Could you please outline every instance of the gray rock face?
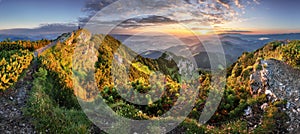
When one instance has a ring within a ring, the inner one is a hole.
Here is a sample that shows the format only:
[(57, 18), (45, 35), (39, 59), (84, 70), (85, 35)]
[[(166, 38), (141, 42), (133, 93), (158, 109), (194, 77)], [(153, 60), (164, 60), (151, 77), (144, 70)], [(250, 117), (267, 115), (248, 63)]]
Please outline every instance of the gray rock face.
[[(295, 69), (288, 65), (283, 62), (276, 60), (272, 59), (270, 60), (261, 60), (259, 64), (262, 66), (262, 70), (256, 70), (251, 76), (251, 84), (252, 94), (255, 95), (266, 94), (269, 102), (273, 102), (279, 100), (287, 100), (287, 105), (283, 110), (287, 113), (290, 119), (289, 123), (288, 131), (292, 133), (295, 132), (299, 132), (300, 128), (300, 70)], [(265, 105), (260, 107), (264, 108), (268, 107)]]

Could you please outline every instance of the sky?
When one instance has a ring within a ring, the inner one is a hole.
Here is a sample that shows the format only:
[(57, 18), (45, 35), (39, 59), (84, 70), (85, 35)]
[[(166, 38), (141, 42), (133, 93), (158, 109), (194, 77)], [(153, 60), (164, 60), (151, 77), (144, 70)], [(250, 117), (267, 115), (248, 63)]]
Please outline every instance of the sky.
[(32, 28), (37, 27), (42, 24), (59, 23), (75, 23), (80, 16), (85, 14), (81, 10), (84, 6), (84, 0), (0, 0), (0, 29), (23, 28)]
[[(115, 33), (128, 34), (133, 34), (146, 31), (165, 31), (176, 34), (189, 34), (188, 31), (178, 27), (178, 23), (186, 25), (197, 34), (224, 33), (234, 33), (255, 34), (260, 33), (264, 34), (275, 33), (291, 33), (300, 32), (300, 15), (299, 0), (153, 0), (149, 1), (137, 0), (122, 0), (112, 4), (115, 0), (0, 0), (0, 29), (31, 28), (38, 28), (44, 24), (51, 24), (55, 23), (60, 24), (88, 24), (91, 17), (97, 14), (100, 10), (106, 15), (102, 15), (92, 18), (105, 26), (114, 22), (123, 21), (115, 31)], [(143, 14), (134, 18), (129, 18), (139, 14)]]
[(289, 33), (300, 32), (300, 7), (299, 9), (300, 1), (298, 0), (261, 0), (258, 4), (252, 7), (246, 7), (245, 12), (246, 13), (241, 16), (242, 22), (232, 22), (222, 25), (224, 27), (232, 27), (232, 29), (239, 28), (250, 31), (254, 31), (254, 33)]

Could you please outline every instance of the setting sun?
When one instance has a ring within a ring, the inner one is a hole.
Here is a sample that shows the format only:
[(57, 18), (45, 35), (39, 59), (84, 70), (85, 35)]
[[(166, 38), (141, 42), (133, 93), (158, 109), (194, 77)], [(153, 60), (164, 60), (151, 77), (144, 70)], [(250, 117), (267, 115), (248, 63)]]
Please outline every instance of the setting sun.
[(210, 32), (207, 30), (201, 30), (200, 29), (199, 34), (204, 35), (206, 35)]

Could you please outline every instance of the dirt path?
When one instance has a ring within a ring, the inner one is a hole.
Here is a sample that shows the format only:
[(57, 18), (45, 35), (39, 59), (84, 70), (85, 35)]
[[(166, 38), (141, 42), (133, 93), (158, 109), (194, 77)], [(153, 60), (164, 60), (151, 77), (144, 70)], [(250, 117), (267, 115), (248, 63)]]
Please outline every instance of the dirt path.
[(28, 95), (30, 90), (32, 86), (32, 82), (33, 78), (32, 75), (36, 69), (36, 63), (33, 63), (29, 69), (25, 71), (25, 76), (18, 81), (14, 86), (8, 89), (4, 92), (0, 94), (0, 133), (10, 134), (21, 133), (36, 133), (32, 124), (30, 123), (28, 118), (24, 116), (24, 114), (22, 110), (26, 105)]
[(42, 48), (38, 49), (34, 52), (34, 57), (36, 57), (43, 52), (49, 48), (50, 48), (56, 45), (58, 43), (55, 41), (46, 46)]
[(33, 75), (37, 69), (37, 64), (36, 59), (38, 55), (39, 54), (56, 44), (56, 42), (54, 42), (42, 48), (35, 51), (34, 54), (35, 59), (32, 64), (25, 72), (25, 76), (18, 81), (14, 86), (8, 89), (3, 92), (0, 92), (0, 133), (3, 134), (20, 134), (18, 133), (25, 134), (32, 134), (37, 133), (34, 128), (34, 126), (30, 123), (29, 118), (24, 116), (23, 110), (26, 105), (27, 100), (32, 86), (33, 76)]

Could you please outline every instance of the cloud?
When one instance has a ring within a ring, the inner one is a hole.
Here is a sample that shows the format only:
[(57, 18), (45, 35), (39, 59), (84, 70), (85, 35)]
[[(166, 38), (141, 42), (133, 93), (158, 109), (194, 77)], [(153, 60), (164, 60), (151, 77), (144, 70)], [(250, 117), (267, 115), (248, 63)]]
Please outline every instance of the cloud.
[(253, 0), (256, 4), (260, 4), (260, 0)]
[(119, 1), (117, 0), (86, 0), (85, 7), (83, 10), (84, 11), (92, 13), (94, 13), (101, 10), (103, 8), (113, 3), (114, 2)]
[(238, 8), (242, 8), (243, 6), (240, 1), (241, 0), (235, 0), (235, 4)]
[(45, 30), (54, 32), (63, 31), (68, 31), (73, 30), (77, 28), (78, 28), (77, 25), (78, 24), (68, 23), (53, 23), (49, 24), (41, 24), (40, 27), (36, 28), (42, 31)]
[[(243, 12), (245, 6), (248, 6), (252, 4), (257, 4), (259, 0), (191, 0), (127, 0), (87, 0), (85, 7), (83, 10), (88, 13), (88, 15), (79, 19), (80, 23), (83, 25), (87, 23), (95, 23), (107, 24), (121, 20), (126, 19), (120, 26), (126, 28), (132, 28), (142, 26), (149, 26), (157, 24), (170, 23), (179, 23), (201, 25), (208, 25), (221, 24), (229, 22), (238, 20), (241, 12)], [(133, 18), (127, 18), (127, 17), (137, 13), (143, 16), (137, 16)], [(101, 15), (95, 16), (99, 10), (103, 12)], [(90, 22), (92, 16), (94, 22)]]
[(127, 20), (122, 22), (119, 26), (128, 28), (132, 27), (135, 28), (133, 27), (148, 26), (153, 26), (154, 24), (158, 25), (159, 24), (170, 24), (175, 23), (177, 22), (169, 18), (161, 16), (149, 15), (150, 16), (145, 16), (133, 18)]
[(228, 30), (224, 31), (221, 32), (225, 33), (252, 33), (254, 31), (242, 30)]
[(130, 23), (170, 23), (175, 21), (173, 20), (172, 20), (169, 18), (161, 16), (149, 15), (151, 16), (139, 17), (130, 19), (125, 22)]
[(34, 28), (20, 28), (10, 29), (0, 30), (0, 41), (5, 39), (8, 38), (12, 39), (13, 40), (31, 40), (50, 39), (55, 39), (60, 35), (63, 33), (72, 32), (72, 31), (78, 29), (77, 24), (65, 23), (56, 23), (52, 24), (43, 24), (38, 27)]
[(221, 4), (223, 6), (229, 9), (230, 7), (230, 0), (217, 0), (217, 2)]
[(77, 29), (78, 28), (76, 24), (68, 23), (53, 23), (51, 24), (41, 24), (39, 27), (30, 29), (28, 28), (20, 28), (12, 29), (0, 30), (0, 34), (5, 35), (40, 35), (55, 34), (59, 34), (63, 33), (70, 32)]

